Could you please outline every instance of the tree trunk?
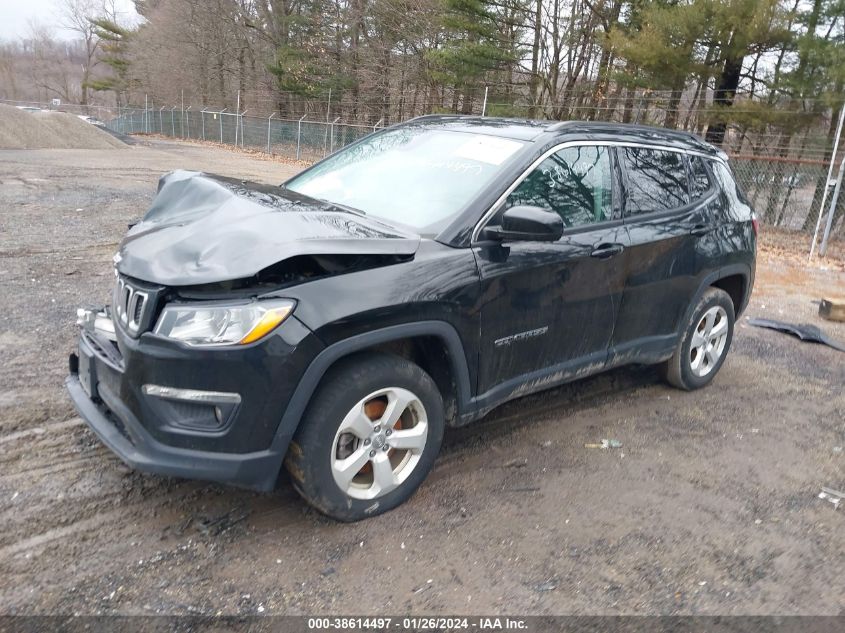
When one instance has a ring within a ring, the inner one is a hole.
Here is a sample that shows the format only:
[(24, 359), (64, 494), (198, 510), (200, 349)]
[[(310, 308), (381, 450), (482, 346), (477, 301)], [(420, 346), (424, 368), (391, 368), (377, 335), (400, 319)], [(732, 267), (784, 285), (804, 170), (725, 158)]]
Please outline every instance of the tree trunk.
[(618, 23), (623, 2), (614, 0), (605, 26), (605, 36), (602, 45), (602, 52), (598, 67), (598, 72), (596, 86), (592, 98), (595, 107), (595, 111), (591, 118), (595, 120), (600, 120), (603, 118), (601, 114), (607, 103), (607, 94), (610, 84), (610, 73), (613, 60), (613, 53), (609, 43), (609, 36), (612, 29)]
[(531, 75), (529, 83), (530, 105), (530, 116), (535, 119), (538, 115), (539, 96), (540, 76), (539, 61), (542, 26), (542, 0), (535, 0), (536, 6), (534, 21), (534, 36), (532, 48), (532, 54)]
[(358, 122), (359, 111), (358, 106), (360, 95), (360, 82), (359, 77), (360, 57), (359, 48), (360, 38), (363, 31), (363, 4), (362, 0), (352, 0), (350, 7), (352, 14), (352, 20), (350, 40), (350, 59), (351, 67), (350, 72), (352, 83), (351, 89), (352, 103), (352, 119)]
[(672, 129), (676, 128), (679, 113), (678, 110), (683, 91), (683, 87), (680, 88), (674, 88), (671, 93), (670, 99), (667, 105), (666, 118), (665, 116), (664, 127)]
[[(725, 110), (732, 106), (740, 80), (744, 55), (731, 54), (725, 61), (724, 66), (718, 80), (714, 96), (714, 104), (718, 104)], [(724, 141), (727, 129), (727, 118), (729, 114), (725, 111), (721, 111), (717, 121), (709, 123), (705, 137), (706, 141), (715, 145), (721, 145)], [(734, 48), (730, 43), (728, 49)]]
[[(631, 122), (633, 114), (634, 102), (636, 90), (634, 87), (630, 85), (626, 87), (626, 94), (623, 113), (623, 123), (627, 124)], [(638, 69), (634, 68), (634, 73), (636, 73)]]

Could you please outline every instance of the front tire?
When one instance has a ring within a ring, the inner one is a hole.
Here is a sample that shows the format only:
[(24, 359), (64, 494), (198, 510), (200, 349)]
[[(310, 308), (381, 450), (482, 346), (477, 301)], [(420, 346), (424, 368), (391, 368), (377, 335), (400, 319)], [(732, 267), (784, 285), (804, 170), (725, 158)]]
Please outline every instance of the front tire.
[(432, 378), (418, 366), (400, 357), (381, 353), (364, 353), (341, 360), (327, 372), (315, 393), (292, 441), (285, 462), (295, 488), (305, 500), (324, 514), (342, 521), (355, 521), (380, 514), (398, 506), (412, 495), (428, 474), (439, 452), (445, 424), (442, 398)]
[(726, 292), (718, 288), (710, 287), (704, 293), (697, 303), (687, 324), (673, 356), (661, 366), (664, 377), (670, 384), (680, 389), (689, 390), (699, 389), (710, 383), (718, 372), (724, 362), (731, 344), (734, 330), (735, 318), (733, 302)]

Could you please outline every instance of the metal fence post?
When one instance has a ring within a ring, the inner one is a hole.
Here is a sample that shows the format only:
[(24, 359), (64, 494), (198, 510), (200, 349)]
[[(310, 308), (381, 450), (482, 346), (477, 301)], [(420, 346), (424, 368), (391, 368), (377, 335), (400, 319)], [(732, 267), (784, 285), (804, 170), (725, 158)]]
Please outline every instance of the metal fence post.
[(843, 126), (845, 122), (845, 102), (841, 107), (840, 115), (836, 130), (831, 160), (825, 182), (825, 187), (811, 244), (809, 259), (812, 259), (814, 252), (824, 210), (830, 186), (833, 169), (839, 145), (840, 138)]
[[(843, 177), (843, 172), (845, 172), (845, 157), (843, 157), (839, 167), (836, 183), (831, 200), (825, 229), (819, 251), (819, 256), (823, 258), (826, 254), (829, 236), (831, 231), (838, 201), (842, 185)], [(832, 156), (832, 161), (836, 158)]]
[(171, 108), (171, 121), (172, 137), (175, 138), (175, 119), (174, 114), (176, 105)]
[[(244, 148), (244, 123), (243, 118), (248, 110), (245, 110), (239, 114), (241, 133), (241, 147)], [(235, 145), (237, 148), (237, 134), (236, 132)]]
[(163, 135), (164, 134), (163, 129), (163, 116), (162, 112), (165, 107), (166, 106), (162, 106), (159, 111), (160, 116), (159, 118), (160, 124), (159, 129), (159, 133)]
[(235, 115), (236, 116), (235, 121), (235, 133), (234, 144), (237, 148), (238, 128), (239, 122), (240, 104), (241, 90), (240, 92), (240, 88), (237, 92), (237, 97)]
[(223, 141), (223, 119), (222, 117), (223, 113), (229, 108), (225, 108), (219, 112), (220, 124), (220, 142), (222, 145)]
[(205, 141), (205, 130), (204, 115), (206, 110), (205, 106), (201, 111), (201, 120), (202, 136), (202, 140)]
[(332, 121), (330, 125), (330, 148), (329, 153), (333, 153), (334, 137), (334, 127), (336, 123), (341, 119), (338, 117)]
[(308, 115), (304, 115), (298, 120), (297, 137), (296, 160), (300, 159), (301, 135), (301, 126), (302, 122), (306, 117)]
[(186, 125), (187, 131), (187, 138), (190, 139), (190, 123), (189, 112), (192, 106), (188, 106), (185, 110)]
[(267, 153), (270, 154), (271, 152), (271, 121), (276, 114), (274, 111), (268, 118), (267, 137)]

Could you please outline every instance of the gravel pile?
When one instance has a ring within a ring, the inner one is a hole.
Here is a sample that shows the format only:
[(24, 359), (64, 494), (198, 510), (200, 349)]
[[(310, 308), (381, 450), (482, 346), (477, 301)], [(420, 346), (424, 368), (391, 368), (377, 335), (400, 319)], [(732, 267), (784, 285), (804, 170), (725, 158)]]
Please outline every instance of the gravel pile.
[(0, 149), (110, 149), (127, 147), (127, 145), (96, 126), (86, 122), (74, 115), (60, 112), (29, 112), (4, 104), (0, 104)]

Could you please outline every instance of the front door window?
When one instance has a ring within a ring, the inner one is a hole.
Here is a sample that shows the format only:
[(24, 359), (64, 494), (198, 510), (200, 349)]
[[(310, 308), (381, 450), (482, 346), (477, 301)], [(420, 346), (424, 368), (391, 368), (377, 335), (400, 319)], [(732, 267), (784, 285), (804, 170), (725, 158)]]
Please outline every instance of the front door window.
[(504, 209), (519, 205), (535, 206), (551, 210), (560, 215), (566, 228), (574, 228), (612, 219), (612, 175), (608, 148), (599, 146), (573, 146), (561, 150), (549, 156), (533, 170), (507, 198)]

